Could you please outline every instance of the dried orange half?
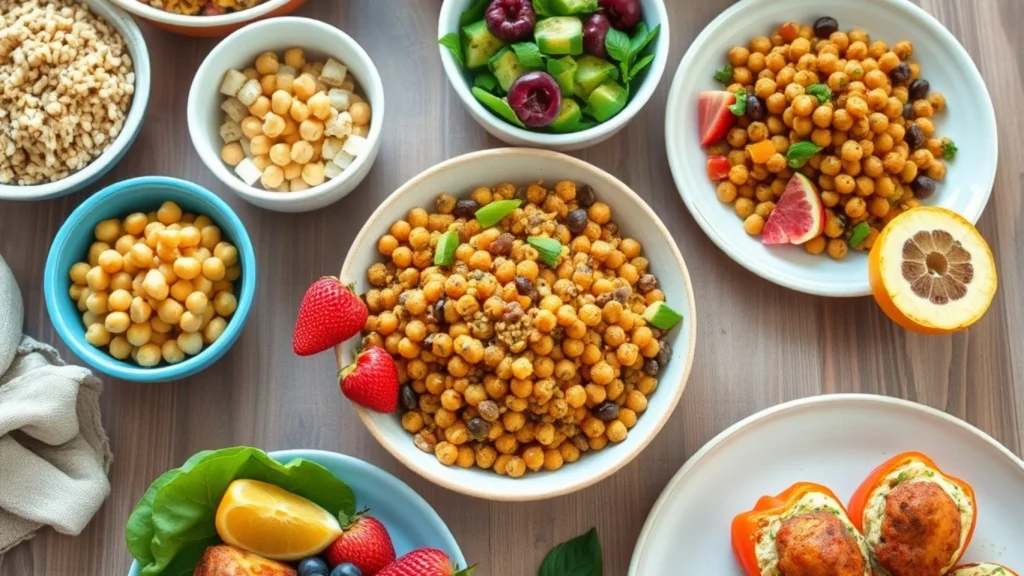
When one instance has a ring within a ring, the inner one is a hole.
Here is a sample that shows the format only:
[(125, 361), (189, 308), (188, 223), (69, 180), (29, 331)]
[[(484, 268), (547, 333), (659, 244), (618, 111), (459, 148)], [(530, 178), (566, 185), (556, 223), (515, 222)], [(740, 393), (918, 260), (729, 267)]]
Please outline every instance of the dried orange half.
[(869, 275), (874, 297), (887, 316), (901, 326), (912, 331), (930, 334), (945, 334), (966, 328), (979, 319), (988, 309), (997, 289), (997, 276), (994, 259), (990, 248), (974, 226), (954, 212), (941, 207), (918, 207), (897, 216), (884, 229), (873, 244), (869, 259)]

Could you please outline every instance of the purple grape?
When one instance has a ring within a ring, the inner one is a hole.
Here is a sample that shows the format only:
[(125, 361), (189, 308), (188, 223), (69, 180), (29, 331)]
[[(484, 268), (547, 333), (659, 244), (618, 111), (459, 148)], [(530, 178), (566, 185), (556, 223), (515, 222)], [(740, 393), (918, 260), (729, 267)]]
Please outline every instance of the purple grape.
[(602, 12), (596, 12), (589, 17), (584, 23), (583, 33), (584, 35), (584, 48), (585, 52), (604, 59), (608, 59), (608, 54), (606, 48), (606, 36), (611, 24), (607, 17)]
[(530, 38), (533, 32), (536, 21), (535, 13), (530, 0), (493, 0), (486, 10), (485, 17), (487, 26), (491, 33), (504, 42), (511, 43), (525, 40)]
[(599, 4), (604, 10), (613, 27), (623, 31), (630, 31), (640, 22), (642, 15), (640, 0), (600, 0)]
[(561, 106), (561, 92), (557, 81), (550, 75), (545, 72), (534, 71), (523, 75), (511, 85), (507, 98), (509, 104), (518, 117), (526, 126), (534, 128), (546, 126), (552, 123), (558, 116)]

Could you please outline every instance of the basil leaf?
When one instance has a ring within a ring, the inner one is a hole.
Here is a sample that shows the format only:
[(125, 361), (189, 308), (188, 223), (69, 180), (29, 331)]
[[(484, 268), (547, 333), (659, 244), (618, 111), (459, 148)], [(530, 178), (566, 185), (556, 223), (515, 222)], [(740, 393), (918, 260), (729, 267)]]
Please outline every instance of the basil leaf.
[(550, 0), (532, 0), (532, 5), (536, 14), (537, 18), (547, 17), (553, 15), (553, 11), (549, 5)]
[(658, 34), (660, 30), (660, 25), (656, 26), (653, 30), (648, 33), (647, 28), (645, 23), (641, 22), (637, 27), (637, 31), (631, 41), (631, 53), (634, 58), (639, 55)]
[(474, 86), (493, 93), (499, 85), (497, 78), (493, 74), (486, 72), (482, 72), (474, 77)]
[(819, 103), (823, 104), (831, 99), (832, 95), (831, 89), (825, 84), (818, 83), (811, 85), (806, 88), (806, 93), (814, 96), (818, 99)]
[(595, 527), (590, 530), (582, 535), (557, 546), (548, 553), (540, 567), (539, 576), (603, 576), (603, 563), (600, 543)]
[(484, 18), (487, 7), (491, 0), (474, 0), (468, 9), (461, 14), (460, 19), (460, 28), (476, 22)]
[(746, 112), (747, 106), (746, 91), (742, 89), (735, 93), (736, 103), (729, 107), (730, 111), (736, 116), (744, 116)]
[(513, 51), (514, 51), (521, 65), (526, 68), (531, 69), (540, 69), (544, 67), (544, 61), (541, 53), (537, 45), (531, 42), (521, 42), (510, 45)]
[(453, 32), (446, 35), (437, 41), (439, 44), (447, 48), (453, 57), (459, 64), (461, 66), (465, 67), (465, 60), (463, 55), (461, 43), (459, 35)]
[(958, 148), (957, 147), (952, 140), (947, 139), (943, 141), (942, 148), (942, 155), (945, 160), (950, 161), (954, 159), (958, 152)]
[(518, 127), (525, 128), (525, 126), (515, 113), (508, 103), (506, 99), (498, 97), (478, 87), (473, 87), (471, 90), (472, 94), (485, 106), (508, 122)]
[(610, 57), (617, 61), (624, 63), (628, 61), (630, 53), (630, 39), (625, 33), (613, 28), (609, 28), (605, 41), (606, 49)]
[(728, 84), (732, 82), (734, 73), (733, 68), (729, 63), (722, 68), (716, 71), (713, 77), (718, 81), (724, 84)]
[(787, 164), (791, 169), (798, 169), (803, 167), (811, 157), (823, 149), (812, 141), (802, 141), (791, 145), (786, 152)]
[(633, 65), (630, 71), (631, 79), (636, 77), (639, 73), (651, 63), (655, 57), (653, 54), (649, 54), (638, 61)]

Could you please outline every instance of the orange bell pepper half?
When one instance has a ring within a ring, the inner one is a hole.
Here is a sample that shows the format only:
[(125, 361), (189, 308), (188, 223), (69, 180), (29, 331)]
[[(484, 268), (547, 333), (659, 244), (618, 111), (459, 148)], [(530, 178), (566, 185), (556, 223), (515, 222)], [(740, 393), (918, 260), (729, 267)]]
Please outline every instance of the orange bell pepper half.
[(962, 480), (944, 473), (928, 456), (918, 452), (905, 452), (894, 457), (880, 465), (867, 476), (852, 496), (847, 508), (851, 521), (858, 530), (863, 531), (863, 516), (871, 494), (883, 483), (885, 478), (899, 468), (912, 461), (918, 461), (922, 463), (928, 468), (937, 472), (950, 482), (961, 488), (972, 504), (973, 514), (971, 527), (960, 555), (954, 560), (958, 561), (970, 543), (977, 521), (978, 510), (974, 491), (971, 486)]
[(762, 496), (757, 502), (752, 510), (737, 515), (732, 522), (731, 533), (731, 541), (734, 554), (746, 576), (761, 576), (761, 571), (758, 565), (756, 554), (756, 539), (762, 521), (780, 515), (797, 504), (808, 493), (820, 493), (832, 498), (841, 509), (843, 504), (828, 487), (808, 482), (801, 482), (793, 485), (776, 496)]

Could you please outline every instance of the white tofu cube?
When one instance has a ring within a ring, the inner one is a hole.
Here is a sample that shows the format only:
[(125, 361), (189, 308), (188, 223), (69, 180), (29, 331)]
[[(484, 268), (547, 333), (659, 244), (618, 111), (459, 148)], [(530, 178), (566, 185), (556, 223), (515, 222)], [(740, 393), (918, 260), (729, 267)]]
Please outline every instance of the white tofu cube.
[(333, 162), (328, 162), (325, 166), (325, 177), (328, 179), (332, 179), (342, 174), (343, 169)]
[(252, 186), (256, 184), (262, 177), (262, 173), (258, 167), (253, 162), (250, 158), (244, 158), (235, 168), (235, 172), (247, 185)]
[(352, 117), (347, 111), (339, 113), (336, 117), (329, 119), (325, 126), (325, 135), (329, 137), (345, 137), (352, 133), (353, 127), (353, 122)]
[(348, 110), (351, 104), (351, 99), (352, 93), (346, 90), (335, 88), (329, 90), (328, 95), (331, 103), (331, 107), (341, 112)]
[(239, 123), (229, 119), (220, 128), (220, 135), (225, 144), (238, 141), (243, 137), (243, 133)]
[(347, 140), (343, 146), (343, 152), (352, 156), (358, 157), (366, 153), (369, 149), (369, 143), (367, 139), (361, 136), (351, 135), (345, 139)]
[(245, 117), (249, 116), (248, 107), (235, 97), (231, 97), (224, 101), (221, 108), (232, 121), (240, 123)]
[(237, 95), (248, 79), (242, 72), (235, 70), (230, 70), (225, 74), (220, 87), (220, 92), (226, 96), (233, 97)]
[(319, 79), (323, 84), (332, 87), (340, 87), (345, 81), (347, 74), (347, 67), (336, 60), (332, 58), (328, 60), (320, 74)]
[(253, 156), (251, 149), (251, 140), (244, 137), (240, 139), (240, 144), (243, 150), (244, 154), (246, 158), (252, 158)]
[(321, 152), (321, 157), (326, 160), (333, 160), (334, 158), (342, 149), (344, 142), (344, 138), (328, 138), (324, 140)]
[(251, 79), (246, 81), (237, 94), (238, 100), (247, 107), (252, 105), (262, 93), (262, 87), (259, 81), (254, 79)]
[(331, 163), (336, 165), (343, 170), (349, 168), (354, 161), (355, 161), (356, 157), (344, 151), (340, 151), (334, 158)]

